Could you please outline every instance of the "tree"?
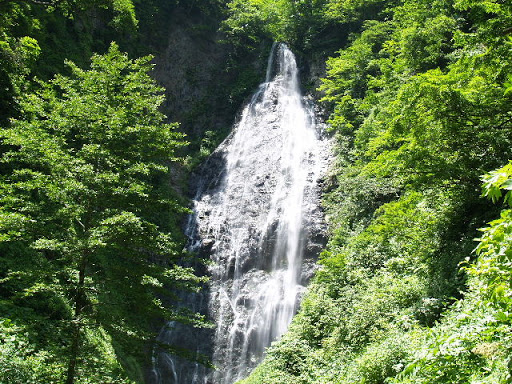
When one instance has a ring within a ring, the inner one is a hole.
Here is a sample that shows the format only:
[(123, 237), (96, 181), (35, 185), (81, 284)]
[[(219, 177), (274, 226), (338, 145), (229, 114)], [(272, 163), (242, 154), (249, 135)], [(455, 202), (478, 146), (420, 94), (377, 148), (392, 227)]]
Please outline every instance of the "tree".
[[(186, 212), (167, 181), (171, 162), (179, 160), (175, 152), (185, 144), (184, 137), (175, 130), (177, 124), (163, 124), (165, 117), (158, 109), (163, 100), (162, 91), (148, 75), (151, 57), (131, 60), (113, 43), (106, 54), (93, 56), (90, 70), (82, 70), (69, 61), (71, 77), (57, 76), (47, 83), (40, 83), (40, 89), (22, 100), (23, 117), (0, 131), (0, 137), (5, 150), (0, 161), (6, 170), (0, 180), (0, 245), (25, 247), (32, 262), (10, 263), (2, 283), (17, 281), (17, 289), (26, 297), (48, 296), (61, 303), (60, 330), (65, 336), (68, 347), (67, 384), (74, 384), (85, 330), (98, 326), (119, 343), (146, 339), (151, 335), (146, 325), (153, 319), (198, 320), (169, 307), (177, 300), (176, 289), (194, 289), (202, 281), (190, 269), (179, 267), (176, 262), (181, 256), (180, 232), (177, 225), (182, 214)], [(16, 258), (16, 251), (6, 257)]]
[(512, 306), (512, 286), (511, 282), (512, 272), (512, 212), (510, 208), (512, 204), (512, 160), (506, 166), (488, 173), (483, 178), (483, 195), (496, 202), (503, 198), (506, 208), (502, 210), (499, 218), (490, 222), (488, 227), (481, 229), (483, 235), (478, 240), (480, 241), (475, 251), (479, 257), (476, 263), (468, 269), (471, 275), (475, 277), (478, 283), (477, 287), (482, 298), (499, 310), (497, 314), (497, 319), (509, 323), (512, 318), (511, 310)]

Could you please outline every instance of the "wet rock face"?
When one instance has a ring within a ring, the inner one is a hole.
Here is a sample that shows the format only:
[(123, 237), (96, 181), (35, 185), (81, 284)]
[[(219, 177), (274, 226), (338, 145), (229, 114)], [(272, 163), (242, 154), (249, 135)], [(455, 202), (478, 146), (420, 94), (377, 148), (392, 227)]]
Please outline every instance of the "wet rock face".
[(162, 332), (161, 340), (178, 342), (183, 345), (197, 343), (199, 351), (210, 355), (217, 370), (208, 373), (189, 364), (185, 370), (182, 361), (158, 355), (158, 362), (167, 372), (154, 383), (201, 383), (230, 384), (246, 376), (261, 360), (266, 347), (285, 332), (297, 308), (306, 283), (311, 277), (315, 268), (314, 262), (324, 243), (325, 226), (319, 200), (320, 196), (319, 182), (327, 165), (329, 154), (328, 146), (322, 138), (321, 127), (317, 122), (312, 104), (300, 95), (297, 67), (293, 55), (285, 45), (275, 47), (269, 66), (267, 79), (244, 110), (238, 123), (231, 134), (205, 163), (192, 183), (195, 190), (194, 211), (187, 228), (191, 249), (212, 259), (208, 271), (211, 279), (206, 296), (201, 296), (202, 305), (193, 304), (194, 309), (204, 311), (216, 325), (214, 331), (190, 335), (174, 330), (182, 336)]
[[(162, 112), (168, 117), (170, 122), (180, 122), (180, 130), (187, 134), (187, 138), (191, 143), (190, 150), (197, 151), (199, 141), (204, 138), (206, 131), (216, 132), (216, 137), (224, 137), (243, 101), (257, 85), (257, 75), (264, 72), (266, 54), (263, 53), (268, 42), (261, 42), (257, 49), (237, 56), (233, 47), (225, 43), (226, 37), (220, 30), (224, 17), (223, 6), (211, 4), (211, 8), (218, 8), (218, 12), (191, 12), (186, 2), (168, 1), (175, 4), (164, 6), (165, 10), (159, 10), (161, 14), (151, 18), (151, 23), (157, 24), (146, 32), (147, 37), (143, 44), (150, 46), (155, 56), (153, 62), (156, 64), (152, 73), (157, 82), (164, 87), (165, 99), (161, 107)], [(161, 32), (157, 36), (154, 30)]]
[(228, 53), (228, 49), (218, 42), (223, 37), (217, 32), (220, 20), (204, 18), (189, 14), (179, 6), (174, 6), (172, 11), (167, 11), (165, 25), (162, 19), (157, 27), (163, 31), (164, 39), (157, 42), (148, 41), (149, 44), (159, 44), (155, 49), (154, 67), (153, 75), (156, 79), (165, 89), (165, 101), (162, 107), (163, 112), (173, 121), (179, 121), (188, 134), (193, 136), (200, 135), (203, 130), (202, 126), (207, 126), (211, 129), (219, 129), (230, 124), (232, 117), (225, 113), (213, 114), (193, 112), (201, 110), (201, 105), (207, 104), (209, 108), (222, 108), (218, 100), (211, 97), (211, 90), (219, 80), (224, 81), (229, 80), (224, 73)]

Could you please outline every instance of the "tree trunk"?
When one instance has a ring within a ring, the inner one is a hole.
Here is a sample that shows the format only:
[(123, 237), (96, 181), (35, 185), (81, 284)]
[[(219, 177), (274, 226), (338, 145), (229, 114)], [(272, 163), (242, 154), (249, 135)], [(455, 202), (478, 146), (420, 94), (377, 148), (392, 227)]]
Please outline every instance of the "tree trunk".
[(77, 321), (77, 323), (73, 324), (73, 328), (72, 342), (70, 350), (70, 359), (68, 365), (67, 373), (66, 384), (74, 384), (78, 359), (78, 355), (80, 348), (80, 325), (77, 318), (73, 321)]
[(70, 355), (67, 372), (67, 375), (65, 384), (74, 384), (80, 349), (81, 336), (80, 335), (82, 325), (81, 322), (81, 317), (83, 309), (86, 303), (84, 284), (85, 280), (86, 258), (87, 257), (83, 256), (79, 268), (79, 279), (78, 281), (75, 299), (75, 307), (72, 328), (73, 327), (70, 351)]

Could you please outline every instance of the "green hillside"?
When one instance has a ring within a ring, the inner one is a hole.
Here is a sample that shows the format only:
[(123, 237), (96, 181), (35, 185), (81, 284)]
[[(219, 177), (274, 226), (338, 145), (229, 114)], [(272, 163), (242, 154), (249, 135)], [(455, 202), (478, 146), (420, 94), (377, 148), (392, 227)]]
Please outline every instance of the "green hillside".
[(292, 42), (307, 56), (336, 47), (337, 52), (327, 59), (327, 72), (319, 88), (325, 108), (330, 112), (329, 129), (335, 138), (335, 164), (325, 183), (324, 205), (329, 227), (329, 242), (321, 257), (321, 266), (288, 333), (272, 346), (264, 361), (244, 383), (362, 383), (511, 383), (511, 295), (510, 204), (511, 94), (512, 4), (500, 1), (330, 1), (235, 2), (230, 22), (234, 29), (244, 7), (255, 7), (257, 17), (267, 20), (267, 33)]

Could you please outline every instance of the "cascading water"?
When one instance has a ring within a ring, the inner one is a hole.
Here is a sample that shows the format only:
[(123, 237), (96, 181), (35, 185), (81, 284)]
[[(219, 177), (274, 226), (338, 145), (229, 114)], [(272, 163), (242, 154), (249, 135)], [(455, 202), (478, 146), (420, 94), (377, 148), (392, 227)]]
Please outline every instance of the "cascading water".
[[(296, 59), (285, 44), (274, 45), (269, 61), (266, 81), (253, 96), (232, 133), (214, 153), (205, 165), (198, 181), (193, 214), (190, 219), (188, 229), (192, 249), (209, 254), (212, 262), (208, 269), (211, 278), (207, 308), (208, 315), (216, 323), (210, 354), (217, 369), (210, 373), (191, 365), (183, 369), (176, 368), (177, 361), (161, 352), (156, 358), (153, 383), (201, 383), (230, 384), (246, 376), (261, 361), (265, 348), (285, 332), (297, 308), (301, 292), (312, 270), (311, 258), (320, 246), (314, 239), (321, 233), (322, 219), (318, 204), (318, 181), (327, 163), (327, 144), (321, 140), (312, 105), (301, 96)], [(162, 342), (177, 342), (176, 331), (166, 331), (159, 337)]]

